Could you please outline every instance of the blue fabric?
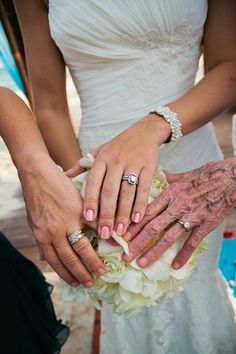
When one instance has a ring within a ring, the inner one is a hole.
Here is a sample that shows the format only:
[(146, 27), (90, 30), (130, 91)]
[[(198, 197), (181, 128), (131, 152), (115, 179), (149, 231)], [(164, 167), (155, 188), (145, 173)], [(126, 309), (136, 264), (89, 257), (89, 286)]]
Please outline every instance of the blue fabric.
[(0, 23), (0, 59), (3, 64), (5, 68), (8, 72), (9, 74), (15, 82), (20, 90), (25, 94), (25, 90), (19, 73), (13, 57), (11, 51), (9, 44), (2, 25), (1, 20)]
[(236, 245), (236, 239), (226, 239), (222, 241), (222, 246), (221, 253), (219, 263), (219, 267), (227, 281), (228, 281), (231, 288), (233, 289), (234, 295), (236, 298)]

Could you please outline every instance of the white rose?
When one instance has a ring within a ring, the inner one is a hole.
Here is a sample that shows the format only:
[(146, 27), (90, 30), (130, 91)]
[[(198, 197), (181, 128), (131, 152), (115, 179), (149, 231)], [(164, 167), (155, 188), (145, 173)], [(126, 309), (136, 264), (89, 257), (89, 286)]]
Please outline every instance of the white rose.
[(124, 274), (125, 268), (125, 264), (123, 260), (120, 260), (112, 255), (108, 255), (107, 257), (101, 257), (101, 259), (105, 266), (107, 271), (104, 276), (99, 277), (103, 280), (110, 283), (115, 283), (119, 282), (122, 278)]
[(138, 270), (135, 269), (130, 267), (126, 267), (122, 278), (121, 278), (119, 282), (122, 288), (128, 291), (135, 293), (140, 293), (142, 289), (143, 285), (142, 284), (142, 280), (143, 276), (142, 271)]

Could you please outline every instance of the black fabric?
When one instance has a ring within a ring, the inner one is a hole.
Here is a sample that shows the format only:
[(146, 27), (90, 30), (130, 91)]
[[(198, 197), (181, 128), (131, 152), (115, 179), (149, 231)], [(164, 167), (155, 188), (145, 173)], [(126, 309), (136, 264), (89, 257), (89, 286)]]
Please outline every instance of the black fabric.
[(61, 323), (56, 317), (50, 295), (52, 290), (52, 286), (46, 283), (43, 275), (34, 264), (23, 256), (15, 249), (0, 231), (0, 354), (57, 354), (66, 340), (69, 334), (69, 328)]

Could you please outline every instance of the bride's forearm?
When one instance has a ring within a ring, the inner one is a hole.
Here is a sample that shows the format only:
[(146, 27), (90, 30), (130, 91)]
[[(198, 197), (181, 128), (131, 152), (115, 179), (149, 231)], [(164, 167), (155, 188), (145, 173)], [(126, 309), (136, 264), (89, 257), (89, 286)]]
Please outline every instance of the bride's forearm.
[(178, 114), (179, 119), (182, 124), (182, 130), (184, 135), (189, 133), (199, 128), (236, 103), (236, 62), (225, 62), (217, 66), (209, 72), (208, 72), (204, 78), (185, 95), (173, 102), (166, 104), (170, 109)]
[(50, 155), (57, 164), (61, 166), (65, 170), (69, 169), (82, 156), (80, 150), (70, 119), (69, 112), (58, 112), (54, 109), (44, 109), (36, 112), (37, 121), (42, 135), (48, 149)]
[(37, 126), (36, 122), (31, 112), (20, 98), (10, 90), (0, 87), (0, 133), (9, 150), (13, 161), (20, 175), (25, 169), (32, 167), (33, 165), (36, 166), (38, 161), (45, 161), (49, 159), (48, 152)]

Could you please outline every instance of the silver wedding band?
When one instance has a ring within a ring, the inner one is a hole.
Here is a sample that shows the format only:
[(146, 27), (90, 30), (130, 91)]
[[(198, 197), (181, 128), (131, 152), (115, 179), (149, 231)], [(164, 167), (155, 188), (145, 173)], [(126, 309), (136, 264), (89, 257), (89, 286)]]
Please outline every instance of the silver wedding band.
[(185, 222), (185, 221), (178, 220), (178, 223), (182, 225), (184, 228), (186, 232), (193, 230), (192, 229), (192, 228), (189, 222)]
[(129, 175), (125, 175), (122, 177), (122, 181), (126, 181), (131, 185), (138, 185), (139, 181), (139, 180), (138, 176), (134, 173), (130, 173)]
[(71, 234), (68, 236), (68, 240), (70, 243), (72, 245), (76, 243), (82, 239), (82, 238), (86, 236), (83, 232), (82, 230), (77, 230), (75, 231)]

